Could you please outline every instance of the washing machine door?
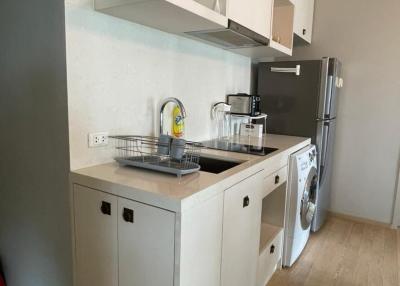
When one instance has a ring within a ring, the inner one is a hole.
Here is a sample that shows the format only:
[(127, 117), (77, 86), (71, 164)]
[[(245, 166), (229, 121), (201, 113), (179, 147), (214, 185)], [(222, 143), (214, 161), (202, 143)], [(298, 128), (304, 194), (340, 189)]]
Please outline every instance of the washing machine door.
[(315, 204), (316, 200), (316, 194), (318, 187), (318, 175), (317, 170), (314, 166), (310, 171), (306, 181), (305, 186), (301, 200), (301, 209), (300, 211), (301, 225), (304, 230), (308, 229), (310, 227), (316, 208)]

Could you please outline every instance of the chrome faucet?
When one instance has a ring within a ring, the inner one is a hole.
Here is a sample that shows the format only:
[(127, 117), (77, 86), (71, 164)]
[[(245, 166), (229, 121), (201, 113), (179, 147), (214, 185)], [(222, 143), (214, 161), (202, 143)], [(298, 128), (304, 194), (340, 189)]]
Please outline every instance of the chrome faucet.
[(170, 103), (174, 103), (180, 107), (182, 118), (183, 120), (186, 116), (186, 113), (185, 108), (183, 104), (180, 100), (176, 98), (171, 97), (166, 99), (161, 102), (160, 113), (160, 135), (163, 134), (164, 126), (164, 110), (167, 104)]

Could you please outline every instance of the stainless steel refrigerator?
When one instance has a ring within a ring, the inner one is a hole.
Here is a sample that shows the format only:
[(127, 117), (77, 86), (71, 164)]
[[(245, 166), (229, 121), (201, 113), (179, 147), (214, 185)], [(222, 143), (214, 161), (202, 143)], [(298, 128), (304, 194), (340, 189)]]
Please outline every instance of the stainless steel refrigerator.
[(296, 61), (284, 61), (259, 63), (258, 70), (258, 93), (261, 97), (261, 110), (268, 115), (267, 128), (267, 133), (308, 137), (312, 138), (312, 143), (317, 145), (319, 169), (319, 188), (314, 195), (316, 210), (311, 229), (316, 232), (323, 224), (326, 218), (330, 203), (330, 196), (333, 150), (336, 123), (338, 90), (343, 84), (341, 77), (341, 64), (336, 58), (324, 58), (320, 60)]

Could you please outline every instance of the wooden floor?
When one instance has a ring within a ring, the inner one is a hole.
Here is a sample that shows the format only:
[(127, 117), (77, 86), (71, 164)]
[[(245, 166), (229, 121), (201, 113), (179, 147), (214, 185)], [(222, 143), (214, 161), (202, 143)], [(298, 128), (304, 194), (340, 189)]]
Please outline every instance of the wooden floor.
[(267, 286), (297, 286), (301, 285), (312, 286), (326, 286), (330, 285), (351, 286), (399, 286), (400, 258), (400, 231), (393, 230), (380, 226), (355, 222), (339, 218), (330, 218), (323, 228), (317, 233), (312, 235), (304, 251), (298, 261), (290, 268), (277, 271), (269, 282)]

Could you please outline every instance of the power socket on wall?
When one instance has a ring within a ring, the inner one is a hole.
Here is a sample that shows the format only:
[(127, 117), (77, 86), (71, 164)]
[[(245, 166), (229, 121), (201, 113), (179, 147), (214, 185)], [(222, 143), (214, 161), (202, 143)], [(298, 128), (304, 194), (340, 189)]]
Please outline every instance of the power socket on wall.
[(92, 148), (106, 146), (108, 145), (108, 132), (98, 132), (96, 133), (90, 133), (88, 136), (88, 144), (90, 148)]

